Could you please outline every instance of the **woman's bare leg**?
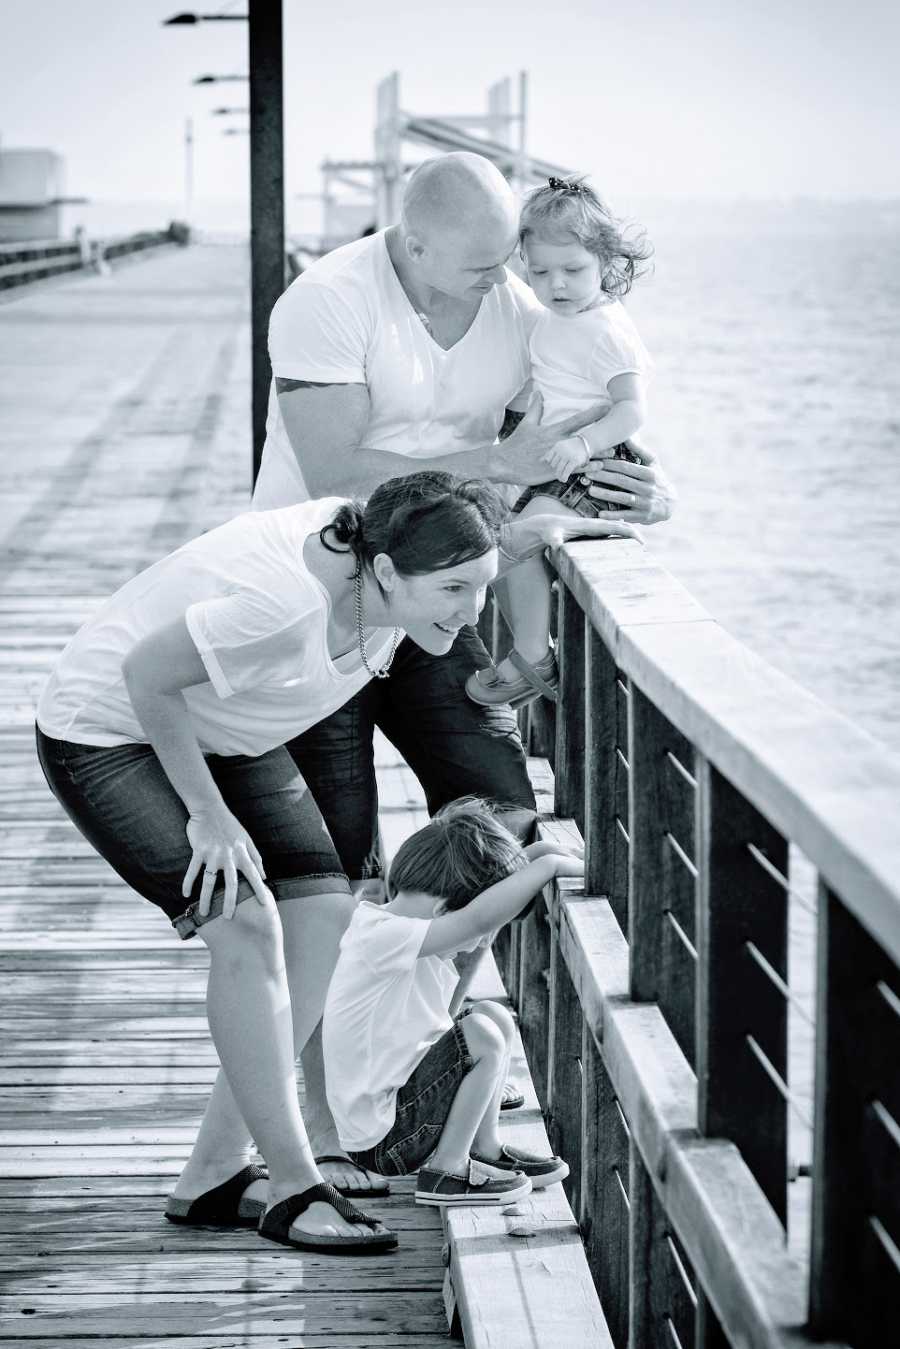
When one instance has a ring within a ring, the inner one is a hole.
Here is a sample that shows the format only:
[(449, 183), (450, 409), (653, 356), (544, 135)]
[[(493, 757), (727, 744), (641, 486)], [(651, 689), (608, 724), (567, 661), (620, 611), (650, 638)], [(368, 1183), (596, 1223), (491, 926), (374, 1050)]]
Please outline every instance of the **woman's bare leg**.
[[(337, 961), (339, 944), (357, 902), (354, 897), (329, 895), (300, 898), (281, 902), (285, 958), (294, 1016), (294, 1042), (302, 1061), (305, 1091), (304, 1116), (313, 1156), (344, 1155), (327, 1100), (322, 1046), (321, 1019), (329, 982)], [(363, 1195), (374, 1185), (384, 1183), (378, 1178), (355, 1169), (348, 1160), (347, 1164), (325, 1163), (319, 1169), (325, 1179), (344, 1188), (351, 1188)]]
[[(216, 918), (199, 930), (212, 955), (206, 1003), (210, 1028), (228, 1085), (217, 1082), (198, 1141), (206, 1149), (218, 1140), (231, 1143), (240, 1136), (233, 1111), (235, 1107), (270, 1167), (269, 1201), (271, 1205), (319, 1182), (321, 1178), (314, 1163), (297, 1098), (292, 1016), (278, 909), (260, 906), (254, 899), (240, 903), (232, 919)], [(368, 1229), (346, 1223), (326, 1204), (313, 1204), (291, 1227), (295, 1235), (328, 1233), (365, 1235)], [(195, 1175), (203, 1171), (204, 1157), (192, 1158)]]

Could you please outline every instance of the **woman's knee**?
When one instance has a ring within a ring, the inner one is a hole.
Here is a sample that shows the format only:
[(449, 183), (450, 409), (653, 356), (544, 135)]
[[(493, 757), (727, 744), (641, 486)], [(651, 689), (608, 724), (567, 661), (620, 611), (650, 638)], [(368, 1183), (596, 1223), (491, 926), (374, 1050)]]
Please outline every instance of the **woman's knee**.
[(493, 1060), (499, 1063), (505, 1056), (507, 1043), (500, 1028), (492, 1017), (484, 1014), (479, 1010), (472, 1010), (461, 1022), (468, 1050), (472, 1058), (477, 1061)]
[(491, 1000), (481, 1000), (473, 1005), (471, 1015), (476, 1015), (488, 1018), (498, 1028), (504, 1039), (504, 1044), (507, 1048), (512, 1042), (515, 1032), (515, 1021), (508, 1009), (501, 1003)]
[(248, 967), (255, 967), (266, 976), (276, 974), (284, 968), (284, 948), (281, 924), (277, 908), (274, 903), (262, 905), (254, 898), (248, 898), (238, 904), (232, 918), (220, 916), (199, 928), (199, 934), (210, 949), (212, 963), (217, 967), (223, 966), (235, 974), (247, 971)]

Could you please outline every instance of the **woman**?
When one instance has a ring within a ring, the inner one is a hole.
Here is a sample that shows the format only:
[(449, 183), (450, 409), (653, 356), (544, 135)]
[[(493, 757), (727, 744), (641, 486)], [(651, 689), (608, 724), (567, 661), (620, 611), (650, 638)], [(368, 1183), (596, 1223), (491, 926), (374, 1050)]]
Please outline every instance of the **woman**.
[[(316, 806), (283, 744), (348, 701), (371, 677), (385, 677), (404, 631), (433, 655), (448, 652), (461, 625), (475, 622), (497, 568), (503, 509), (491, 487), (425, 471), (378, 487), (364, 510), (336, 497), (239, 517), (185, 545), (126, 584), (70, 641), (44, 691), (38, 708), (37, 749), (49, 785), (80, 830), (132, 888), (165, 911), (183, 940), (198, 933), (211, 952), (207, 1012), (221, 1066), (193, 1150), (166, 1210), (173, 1222), (228, 1225), (260, 1221), (260, 1235), (305, 1249), (347, 1251), (396, 1246), (396, 1236), (320, 1180), (296, 1097), (295, 1058), (321, 1017), (328, 983), (353, 905), (350, 888)], [(510, 561), (571, 533), (555, 518), (532, 518), (501, 529)], [(631, 534), (627, 524), (578, 521), (578, 534)], [(253, 1142), (267, 1161), (268, 1172), (247, 1165)]]

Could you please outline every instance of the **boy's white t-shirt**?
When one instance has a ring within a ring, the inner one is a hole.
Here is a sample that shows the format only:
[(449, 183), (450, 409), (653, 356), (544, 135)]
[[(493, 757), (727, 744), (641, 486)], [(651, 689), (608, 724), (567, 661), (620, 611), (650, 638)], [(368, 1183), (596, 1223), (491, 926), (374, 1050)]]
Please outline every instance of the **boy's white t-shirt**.
[(357, 1152), (379, 1143), (394, 1125), (397, 1093), (434, 1044), (453, 1024), (448, 1008), (459, 977), (451, 960), (438, 955), (418, 956), (431, 920), (397, 915), (384, 907), (361, 901), (341, 942), (339, 959), (328, 990), (323, 1021), (323, 1043), (327, 1096), (342, 1146)]
[[(269, 323), (269, 351), (273, 376), (321, 383), (367, 385), (371, 410), (361, 445), (414, 458), (448, 455), (493, 443), (508, 407), (525, 408), (530, 376), (528, 336), (541, 305), (528, 286), (513, 274), (486, 294), (467, 333), (447, 351), (430, 337), (399, 281), (388, 253), (384, 231), (334, 250), (298, 277), (277, 301)], [(310, 497), (284, 425), (273, 380), (270, 388), (265, 446), (253, 500), (254, 508), (266, 510)]]
[(599, 403), (613, 404), (607, 390), (607, 383), (618, 374), (632, 373), (649, 377), (652, 371), (652, 362), (631, 318), (620, 301), (614, 301), (566, 318), (544, 309), (536, 320), (530, 341), (532, 369), (535, 385), (543, 396), (542, 421), (546, 422), (579, 412)]
[[(126, 583), (78, 632), (64, 650), (40, 698), (36, 719), (43, 732), (52, 738), (101, 747), (146, 742), (147, 737), (135, 715), (122, 675), (122, 659), (147, 634), (183, 616), (210, 680), (183, 690), (195, 733), (204, 753), (256, 756), (287, 742), (343, 705), (370, 680), (357, 649), (332, 661), (326, 647), (331, 598), (303, 561), (303, 544), (334, 517), (343, 500), (328, 498), (263, 513), (246, 513), (188, 543)], [(393, 631), (379, 628), (366, 644), (369, 663), (377, 668), (387, 658)]]

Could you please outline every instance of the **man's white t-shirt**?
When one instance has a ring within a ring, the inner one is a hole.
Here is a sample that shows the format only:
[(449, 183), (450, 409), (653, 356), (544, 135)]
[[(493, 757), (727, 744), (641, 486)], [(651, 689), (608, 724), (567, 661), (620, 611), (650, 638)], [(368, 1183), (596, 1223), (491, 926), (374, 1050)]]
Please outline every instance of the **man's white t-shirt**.
[(459, 976), (451, 960), (438, 955), (418, 956), (431, 920), (396, 915), (384, 907), (361, 901), (341, 941), (339, 959), (328, 990), (323, 1023), (323, 1044), (327, 1096), (342, 1146), (357, 1152), (375, 1145), (387, 1135), (395, 1120), (397, 1094), (435, 1042), (454, 1024), (448, 1009)]
[[(37, 711), (38, 726), (51, 738), (103, 747), (148, 740), (136, 717), (122, 675), (122, 660), (143, 637), (183, 616), (210, 680), (183, 690), (193, 727), (204, 753), (257, 756), (288, 741), (332, 713), (356, 694), (370, 679), (357, 649), (332, 661), (326, 646), (331, 597), (306, 566), (302, 550), (307, 537), (333, 519), (343, 500), (329, 497), (276, 511), (244, 514), (192, 541), (136, 576), (111, 597), (68, 643), (42, 694)], [(369, 663), (377, 668), (387, 658), (393, 630), (378, 628), (366, 644)]]
[(619, 301), (612, 301), (567, 318), (543, 308), (534, 325), (530, 341), (533, 379), (543, 398), (542, 421), (557, 420), (604, 402), (611, 408), (612, 402), (607, 390), (608, 382), (619, 374), (632, 373), (650, 377), (652, 362), (627, 311)]
[[(370, 401), (370, 416), (361, 445), (415, 458), (449, 455), (494, 443), (507, 407), (525, 410), (530, 372), (528, 336), (540, 306), (529, 287), (513, 274), (485, 295), (469, 331), (447, 351), (428, 334), (399, 281), (388, 252), (384, 231), (335, 249), (298, 277), (279, 299), (270, 315), (269, 350), (273, 376), (329, 384), (366, 384)], [(309, 494), (282, 418), (273, 380), (270, 390), (265, 446), (253, 500), (254, 508), (264, 510), (307, 499)]]

